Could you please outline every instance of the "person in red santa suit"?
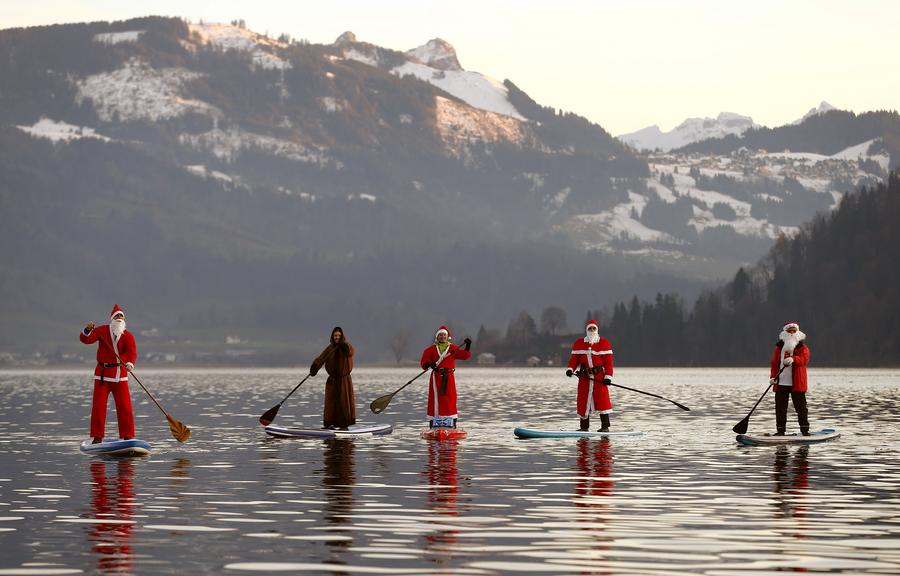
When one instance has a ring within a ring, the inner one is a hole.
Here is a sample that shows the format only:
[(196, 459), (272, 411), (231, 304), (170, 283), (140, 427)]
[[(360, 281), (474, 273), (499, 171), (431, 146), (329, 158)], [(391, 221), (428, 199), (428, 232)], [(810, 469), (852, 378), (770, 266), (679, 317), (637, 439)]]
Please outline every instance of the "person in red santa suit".
[(92, 409), (90, 424), (90, 433), (93, 438), (93, 443), (100, 443), (104, 437), (108, 395), (112, 393), (115, 401), (119, 435), (123, 439), (131, 439), (135, 437), (134, 418), (128, 386), (128, 372), (133, 369), (137, 354), (136, 346), (133, 334), (126, 329), (125, 312), (116, 304), (111, 313), (109, 325), (95, 326), (94, 322), (89, 322), (80, 335), (80, 340), (85, 344), (99, 343), (96, 356), (97, 364), (95, 371)]
[(577, 340), (573, 343), (566, 376), (570, 377), (578, 373), (577, 412), (580, 419), (579, 431), (589, 431), (590, 415), (594, 410), (600, 414), (601, 424), (600, 432), (607, 432), (610, 427), (609, 415), (612, 411), (608, 385), (611, 381), (613, 373), (613, 353), (609, 341), (599, 336), (599, 323), (595, 320), (589, 320), (585, 327), (586, 336)]
[(441, 427), (456, 427), (458, 418), (457, 405), (457, 396), (454, 373), (456, 359), (467, 360), (471, 357), (471, 341), (468, 337), (464, 339), (464, 347), (461, 348), (450, 342), (451, 336), (449, 329), (445, 326), (441, 326), (436, 332), (434, 338), (434, 343), (424, 350), (421, 359), (420, 364), (423, 370), (431, 369), (428, 392), (427, 414), (430, 428)]
[(770, 382), (773, 386), (776, 396), (776, 435), (781, 436), (785, 434), (786, 428), (788, 399), (792, 401), (802, 436), (810, 436), (806, 396), (807, 388), (807, 367), (810, 357), (810, 350), (805, 341), (806, 335), (800, 331), (798, 323), (789, 322), (784, 325), (770, 360)]

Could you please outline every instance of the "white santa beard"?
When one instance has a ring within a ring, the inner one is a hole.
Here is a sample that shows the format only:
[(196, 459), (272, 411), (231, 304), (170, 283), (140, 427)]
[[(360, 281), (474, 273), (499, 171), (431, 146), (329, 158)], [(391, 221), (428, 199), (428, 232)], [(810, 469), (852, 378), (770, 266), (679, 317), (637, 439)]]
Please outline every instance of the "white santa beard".
[(586, 333), (585, 342), (592, 344), (598, 342), (600, 338), (597, 331), (587, 331)]
[(784, 344), (783, 349), (784, 352), (792, 353), (798, 344), (805, 339), (805, 333), (798, 331), (792, 334), (783, 330), (779, 337)]
[(115, 320), (110, 323), (110, 330), (115, 339), (119, 340), (118, 339), (125, 330), (126, 324), (124, 320)]

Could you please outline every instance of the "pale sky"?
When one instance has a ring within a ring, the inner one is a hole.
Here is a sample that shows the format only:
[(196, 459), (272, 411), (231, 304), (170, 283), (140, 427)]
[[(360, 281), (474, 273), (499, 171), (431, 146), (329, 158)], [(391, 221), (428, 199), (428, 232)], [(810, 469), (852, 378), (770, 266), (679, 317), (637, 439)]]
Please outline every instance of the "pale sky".
[(900, 110), (900, 76), (895, 68), (899, 49), (900, 3), (892, 0), (705, 0), (555, 1), (425, 0), (291, 0), (155, 0), (151, 2), (127, 2), (120, 0), (0, 0), (0, 28), (101, 20), (112, 21), (153, 14), (224, 23), (241, 18), (254, 31), (276, 35), (283, 33), (315, 43), (332, 43), (343, 31), (352, 30), (360, 40), (405, 52), (438, 36), (454, 45), (462, 67), (499, 79), (510, 79), (540, 104), (583, 115), (616, 135), (656, 124), (666, 132), (688, 117), (713, 117), (723, 110), (751, 116), (758, 124), (776, 126), (791, 122), (824, 100), (839, 108), (859, 112), (882, 109)]

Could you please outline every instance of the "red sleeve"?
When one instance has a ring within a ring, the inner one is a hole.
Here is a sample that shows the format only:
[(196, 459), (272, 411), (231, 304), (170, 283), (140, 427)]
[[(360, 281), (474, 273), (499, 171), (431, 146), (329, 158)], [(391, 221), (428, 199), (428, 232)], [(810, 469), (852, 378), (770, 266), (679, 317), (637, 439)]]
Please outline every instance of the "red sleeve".
[(809, 347), (805, 345), (802, 346), (798, 346), (794, 351), (793, 358), (794, 359), (793, 364), (796, 366), (805, 366), (809, 363), (810, 355)]
[(471, 352), (466, 350), (463, 348), (454, 345), (455, 347), (455, 355), (456, 359), (463, 360), (467, 360), (471, 358)]
[(420, 365), (424, 371), (426, 365), (436, 360), (433, 355), (434, 347), (430, 346), (424, 350), (420, 361)]
[(136, 361), (137, 355), (136, 343), (132, 334), (126, 330), (122, 335), (121, 341), (123, 345), (120, 354), (120, 358), (122, 362), (131, 362), (133, 365)]
[(96, 327), (88, 334), (86, 336), (83, 329), (79, 335), (80, 341), (85, 344), (90, 344), (94, 343), (98, 340), (98, 336)]
[(602, 345), (603, 349), (608, 350), (609, 354), (602, 355), (602, 364), (605, 376), (612, 378), (613, 374), (613, 358), (612, 349), (610, 343), (606, 339), (602, 339)]
[(779, 373), (780, 368), (781, 364), (781, 355), (780, 353), (782, 348), (776, 345), (773, 351), (770, 361), (770, 377), (772, 378), (776, 377)]

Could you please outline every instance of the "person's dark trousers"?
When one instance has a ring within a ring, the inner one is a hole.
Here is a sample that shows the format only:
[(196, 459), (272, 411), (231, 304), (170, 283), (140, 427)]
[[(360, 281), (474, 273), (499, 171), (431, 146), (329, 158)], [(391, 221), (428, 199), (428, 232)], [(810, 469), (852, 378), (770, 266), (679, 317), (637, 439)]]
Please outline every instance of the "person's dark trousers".
[(793, 392), (789, 386), (779, 386), (776, 390), (776, 428), (779, 433), (784, 433), (786, 429), (788, 399), (792, 401), (797, 417), (801, 433), (805, 434), (809, 432), (808, 412), (805, 392)]

